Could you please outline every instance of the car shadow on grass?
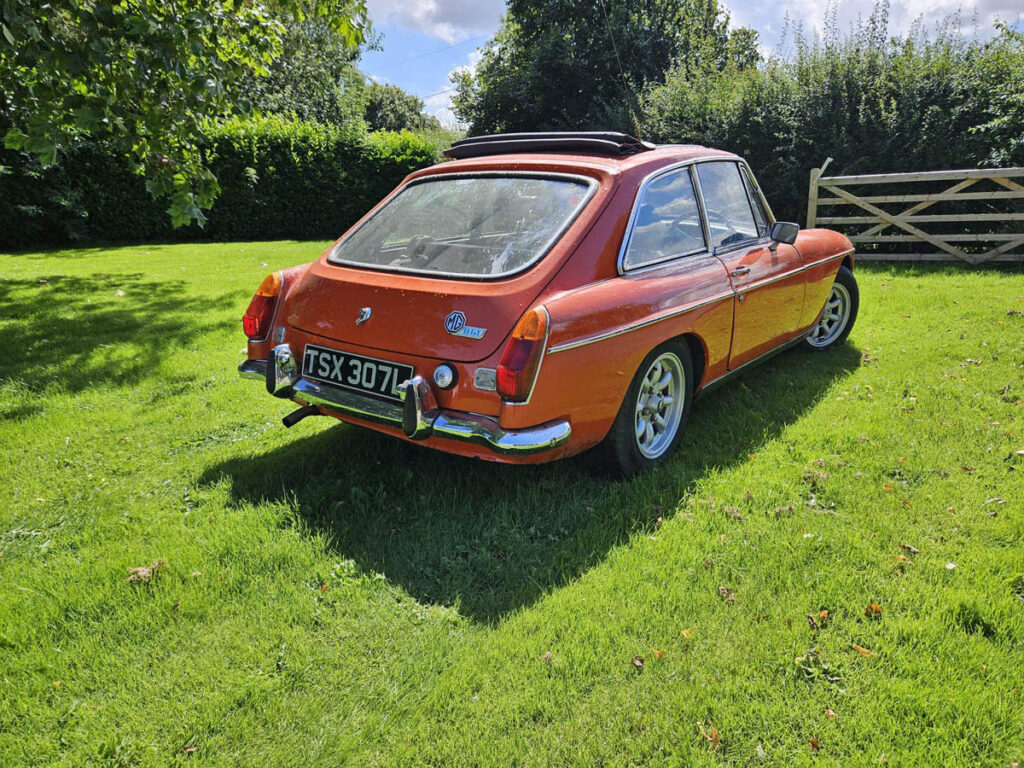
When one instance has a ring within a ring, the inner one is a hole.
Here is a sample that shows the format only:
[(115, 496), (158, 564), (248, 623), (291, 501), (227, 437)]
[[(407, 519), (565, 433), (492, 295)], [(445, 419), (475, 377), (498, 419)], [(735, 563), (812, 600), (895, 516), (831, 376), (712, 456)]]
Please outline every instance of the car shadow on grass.
[(584, 573), (632, 534), (653, 528), (658, 518), (671, 515), (679, 500), (706, 473), (741, 462), (813, 406), (835, 381), (849, 375), (859, 364), (860, 352), (848, 346), (825, 353), (788, 352), (696, 402), (679, 453), (666, 466), (627, 482), (595, 476), (581, 459), (570, 459), (543, 465), (518, 467), (459, 458), (345, 424), (256, 457), (232, 459), (208, 470), (200, 480), (205, 486), (226, 482), (236, 503), (270, 502), (287, 506), (302, 526), (327, 539), (339, 558), (353, 559), (365, 571), (382, 573), (420, 602), (449, 605), (476, 621), (492, 623)]
[[(140, 273), (116, 273), (77, 277), (56, 275), (43, 279), (3, 281), (0, 285), (0, 306), (6, 307), (0, 325), (5, 341), (4, 363), (0, 375), (0, 388), (12, 391), (12, 398), (0, 398), (0, 418), (19, 419), (39, 411), (31, 399), (52, 387), (72, 394), (86, 389), (130, 385), (147, 376), (174, 345), (194, 342), (200, 335), (234, 325), (224, 316), (222, 310), (238, 303), (237, 296), (195, 297), (183, 281), (155, 281)], [(17, 404), (3, 405), (6, 400), (18, 400)]]

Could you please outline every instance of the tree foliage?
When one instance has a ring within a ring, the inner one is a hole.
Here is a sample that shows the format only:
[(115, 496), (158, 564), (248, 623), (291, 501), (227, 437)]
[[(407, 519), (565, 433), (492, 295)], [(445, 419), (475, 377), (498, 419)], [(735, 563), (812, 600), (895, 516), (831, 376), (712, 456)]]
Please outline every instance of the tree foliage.
[(833, 157), (832, 171), (842, 174), (900, 172), (1024, 164), (1024, 36), (1000, 24), (991, 40), (962, 33), (959, 15), (948, 18), (931, 37), (918, 25), (901, 37), (888, 34), (888, 3), (881, 0), (867, 19), (841, 34), (832, 18), (821, 37), (808, 38), (798, 26), (789, 30), (789, 43), (759, 69), (693, 73), (678, 67), (668, 74), (665, 83), (648, 89), (643, 100), (643, 136), (655, 141), (705, 144), (737, 152), (749, 159), (778, 216), (799, 221), (805, 209), (810, 169)]
[(434, 117), (424, 113), (424, 102), (416, 96), (405, 91), (396, 85), (371, 82), (367, 87), (365, 102), (365, 119), (370, 131), (389, 131), (439, 129), (441, 123)]
[(113, 150), (131, 159), (136, 171), (144, 175), (151, 195), (170, 198), (169, 214), (175, 226), (204, 221), (203, 209), (208, 209), (220, 190), (203, 157), (204, 138), (219, 118), (250, 109), (240, 84), (254, 76), (265, 75), (285, 46), (287, 25), (309, 19), (323, 19), (347, 43), (354, 46), (362, 39), (366, 23), (365, 0), (272, 0), (267, 4), (237, 0), (48, 0), (5, 0), (0, 7), (0, 124), (6, 128), (5, 147), (31, 152), (46, 166), (86, 136), (107, 141)]
[(528, 130), (611, 129), (635, 130), (636, 93), (645, 85), (662, 82), (665, 72), (676, 62), (692, 71), (754, 65), (758, 60), (756, 32), (746, 29), (729, 31), (727, 11), (714, 0), (633, 0), (627, 3), (604, 0), (509, 0), (507, 13), (495, 38), (488, 43), (475, 73), (464, 70), (453, 74), (455, 113), (470, 125), (470, 133)]
[(161, 205), (147, 194), (143, 180), (133, 173), (126, 159), (110, 151), (106, 143), (95, 140), (81, 143), (62, 155), (59, 163), (43, 169), (34, 158), (24, 153), (0, 149), (0, 162), (8, 167), (0, 180), (0, 250), (72, 243), (211, 239), (215, 240), (334, 239), (381, 199), (407, 174), (441, 159), (434, 142), (413, 133), (355, 133), (344, 128), (271, 116), (228, 120), (212, 128), (208, 136), (208, 164), (224, 191), (208, 212), (206, 227), (188, 226), (174, 230)]
[(267, 75), (246, 77), (240, 83), (240, 96), (249, 102), (254, 110), (266, 115), (273, 114), (290, 116), (301, 121), (313, 121), (352, 130), (362, 130), (365, 95), (364, 77), (356, 65), (364, 46), (375, 44), (372, 31), (365, 27), (363, 45), (355, 43), (336, 29), (327, 19), (315, 17), (289, 23), (283, 36), (281, 53), (267, 67)]

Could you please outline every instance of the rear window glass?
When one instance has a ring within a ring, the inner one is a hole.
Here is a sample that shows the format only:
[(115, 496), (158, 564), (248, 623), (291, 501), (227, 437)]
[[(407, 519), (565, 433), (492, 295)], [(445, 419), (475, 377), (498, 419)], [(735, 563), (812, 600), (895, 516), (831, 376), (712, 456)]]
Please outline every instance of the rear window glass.
[(440, 276), (492, 278), (515, 274), (541, 258), (584, 206), (594, 185), (574, 178), (492, 175), (439, 177), (416, 182), (404, 188), (362, 226), (336, 246), (328, 260), (334, 263)]

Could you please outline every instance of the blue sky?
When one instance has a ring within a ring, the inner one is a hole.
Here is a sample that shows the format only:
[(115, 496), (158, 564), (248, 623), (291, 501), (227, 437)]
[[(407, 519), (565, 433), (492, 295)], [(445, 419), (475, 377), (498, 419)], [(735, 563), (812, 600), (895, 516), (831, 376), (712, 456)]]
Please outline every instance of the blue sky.
[[(477, 51), (497, 29), (505, 0), (368, 0), (368, 8), (375, 27), (381, 37), (382, 50), (365, 53), (361, 66), (363, 71), (379, 81), (393, 83), (423, 99), (429, 112), (448, 122), (455, 121), (450, 109), (449, 73), (460, 67), (473, 67), (479, 55)], [(987, 33), (996, 17), (1019, 23), (1023, 14), (1021, 0), (902, 0), (892, 0), (890, 8), (890, 27), (893, 32), (904, 32), (919, 17), (929, 29), (941, 19), (959, 9), (968, 25), (976, 18), (980, 31)], [(800, 0), (760, 0), (743, 3), (733, 0), (727, 3), (732, 23), (757, 29), (766, 50), (778, 45), (786, 15), (802, 21), (807, 28), (821, 28), (826, 15), (827, 4)], [(838, 6), (838, 20), (841, 28), (871, 13), (874, 0), (843, 0)], [(625, 0), (606, 0), (610, 2), (629, 2)]]

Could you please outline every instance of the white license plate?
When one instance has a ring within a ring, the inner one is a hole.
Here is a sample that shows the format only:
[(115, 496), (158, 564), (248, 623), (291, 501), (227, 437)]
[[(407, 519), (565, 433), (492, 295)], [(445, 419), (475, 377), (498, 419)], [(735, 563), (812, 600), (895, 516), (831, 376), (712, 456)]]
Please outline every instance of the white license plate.
[(398, 385), (414, 376), (413, 366), (376, 359), (307, 343), (303, 354), (302, 375), (343, 388), (399, 402)]

